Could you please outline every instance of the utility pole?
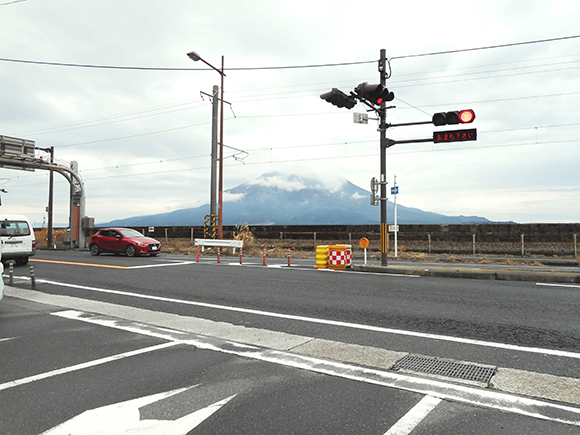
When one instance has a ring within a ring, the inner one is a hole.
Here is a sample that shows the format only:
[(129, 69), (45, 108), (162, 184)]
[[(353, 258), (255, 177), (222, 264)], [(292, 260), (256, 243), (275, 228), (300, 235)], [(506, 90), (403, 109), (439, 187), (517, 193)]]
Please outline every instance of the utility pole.
[(217, 215), (217, 178), (218, 144), (218, 103), (220, 99), (218, 95), (219, 87), (214, 84), (212, 95), (213, 95), (212, 104), (212, 137), (211, 158), (210, 203), (210, 216), (212, 229), (212, 233), (215, 234), (215, 227)]
[[(387, 258), (388, 248), (387, 206), (387, 190), (386, 157), (387, 144), (386, 131), (388, 127), (386, 121), (386, 100), (383, 100), (378, 111), (379, 115), (380, 147), (380, 229), (381, 251), (381, 266), (387, 266), (388, 262)], [(386, 84), (386, 50), (381, 48), (380, 55), (379, 66), (378, 66), (380, 77), (380, 85), (384, 88)]]

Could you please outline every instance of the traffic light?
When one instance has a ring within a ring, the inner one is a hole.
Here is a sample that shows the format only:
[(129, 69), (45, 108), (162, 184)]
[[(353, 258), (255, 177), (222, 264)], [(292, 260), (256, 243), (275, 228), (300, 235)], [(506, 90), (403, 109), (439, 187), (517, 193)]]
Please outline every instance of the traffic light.
[(435, 126), (470, 123), (474, 121), (475, 117), (474, 111), (470, 109), (466, 110), (436, 113), (433, 115), (432, 122)]
[(392, 101), (395, 97), (393, 92), (390, 92), (387, 88), (380, 84), (369, 84), (365, 82), (358, 85), (355, 89), (355, 93), (360, 97), (366, 100), (373, 105), (380, 105), (386, 101)]
[(320, 95), (320, 98), (338, 107), (345, 107), (349, 110), (357, 104), (357, 101), (352, 97), (347, 95), (343, 92), (336, 88), (333, 88), (331, 91)]

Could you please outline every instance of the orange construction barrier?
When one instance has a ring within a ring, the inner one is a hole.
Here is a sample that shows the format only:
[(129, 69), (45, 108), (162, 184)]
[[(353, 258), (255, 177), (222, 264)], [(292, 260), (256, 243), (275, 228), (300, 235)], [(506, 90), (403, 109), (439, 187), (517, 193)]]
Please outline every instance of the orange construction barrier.
[(330, 245), (329, 248), (329, 254), (328, 267), (333, 270), (343, 270), (351, 266), (351, 245)]
[(329, 253), (329, 246), (325, 245), (321, 245), (316, 247), (316, 263), (315, 268), (318, 269), (327, 269), (328, 267)]

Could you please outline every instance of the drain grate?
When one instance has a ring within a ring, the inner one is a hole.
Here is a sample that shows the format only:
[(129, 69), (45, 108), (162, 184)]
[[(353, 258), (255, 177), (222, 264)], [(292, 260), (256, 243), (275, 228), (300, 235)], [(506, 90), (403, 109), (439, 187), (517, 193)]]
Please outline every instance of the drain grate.
[(407, 355), (396, 363), (393, 368), (396, 369), (404, 369), (413, 371), (440, 375), (462, 379), (488, 383), (491, 379), (495, 371), (495, 367), (473, 365), (473, 364), (460, 363), (448, 360), (429, 357), (411, 355)]

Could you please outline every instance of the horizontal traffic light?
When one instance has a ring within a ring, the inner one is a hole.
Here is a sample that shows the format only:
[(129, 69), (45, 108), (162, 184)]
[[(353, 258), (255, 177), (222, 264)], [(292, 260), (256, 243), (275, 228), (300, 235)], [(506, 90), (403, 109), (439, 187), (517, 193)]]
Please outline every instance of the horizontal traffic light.
[(348, 95), (336, 88), (333, 88), (331, 91), (320, 95), (320, 98), (338, 107), (345, 107), (349, 110), (357, 104), (357, 102), (355, 98)]
[(389, 91), (387, 88), (380, 84), (369, 84), (365, 82), (358, 85), (355, 89), (355, 93), (361, 98), (367, 101), (373, 105), (380, 105), (386, 101), (391, 101), (395, 98), (394, 93)]
[(473, 110), (467, 109), (468, 110), (446, 112), (436, 113), (433, 115), (432, 122), (435, 126), (449, 125), (469, 123), (473, 122), (475, 118), (475, 114)]

